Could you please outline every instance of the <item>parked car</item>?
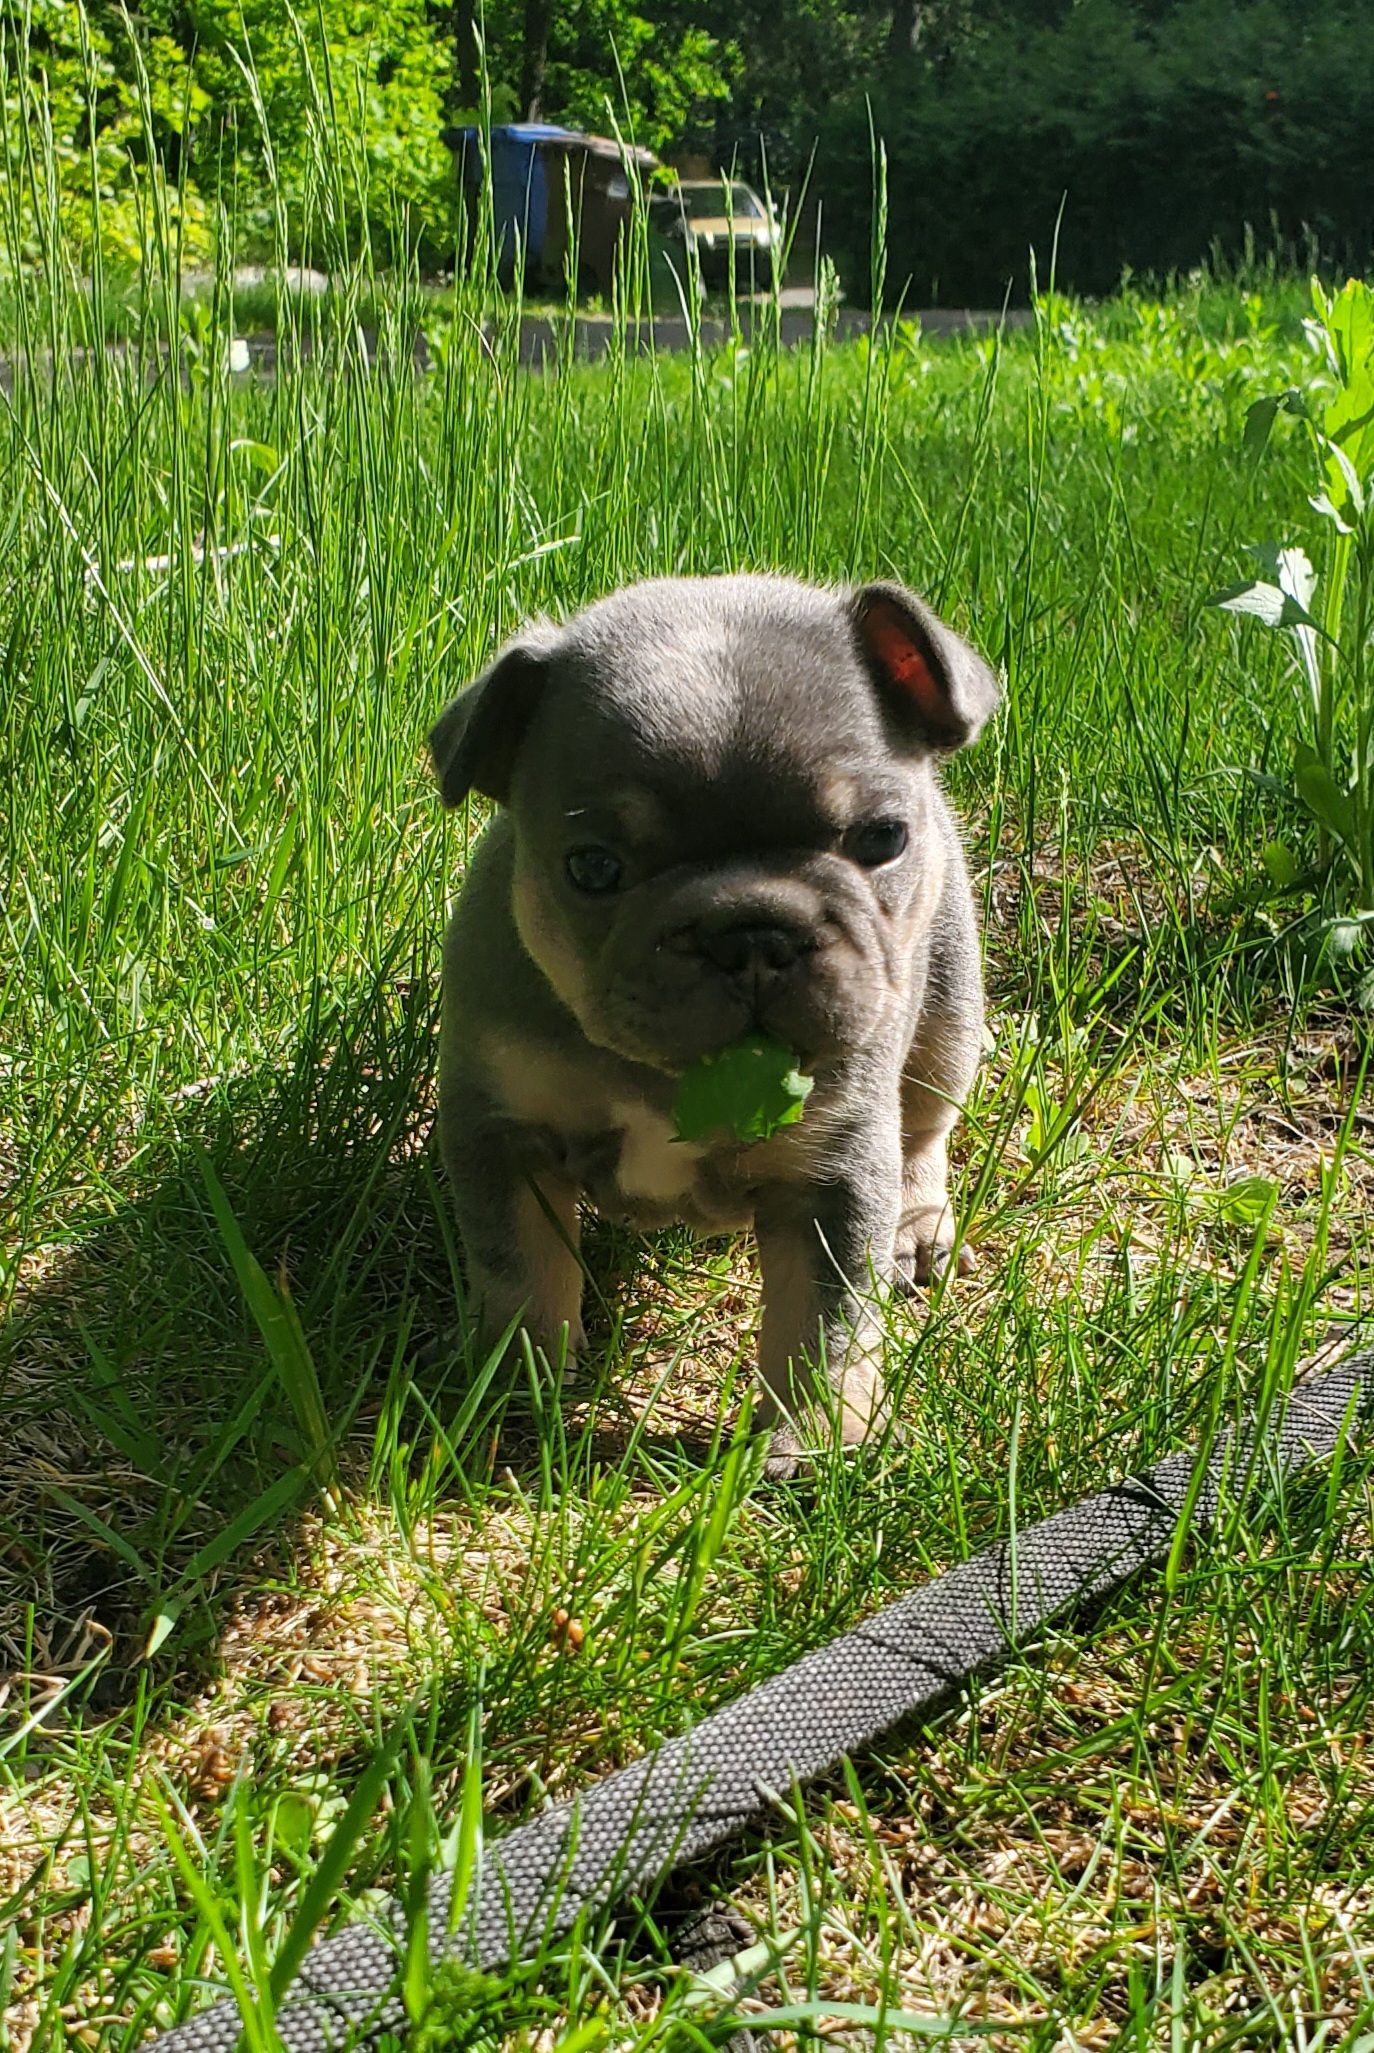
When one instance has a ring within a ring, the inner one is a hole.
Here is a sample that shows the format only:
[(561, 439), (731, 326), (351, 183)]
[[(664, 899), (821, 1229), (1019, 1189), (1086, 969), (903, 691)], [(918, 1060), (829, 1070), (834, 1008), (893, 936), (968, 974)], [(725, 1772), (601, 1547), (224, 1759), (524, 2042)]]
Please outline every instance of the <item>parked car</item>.
[(659, 233), (672, 242), (695, 248), (702, 281), (711, 286), (725, 286), (733, 272), (738, 290), (769, 290), (781, 261), (782, 228), (771, 208), (746, 182), (717, 178), (680, 180), (667, 192), (652, 197), (650, 214)]
[[(526, 284), (559, 288), (564, 279), (568, 240), (569, 197), (576, 237), (578, 290), (610, 293), (618, 251), (634, 205), (629, 165), (646, 180), (659, 164), (652, 152), (547, 123), (495, 125), (490, 132), (491, 182), (500, 269), (507, 278), (513, 273), (517, 248), (524, 248)], [(458, 158), (470, 215), (474, 219), (481, 186), (480, 131), (471, 127), (449, 132)]]

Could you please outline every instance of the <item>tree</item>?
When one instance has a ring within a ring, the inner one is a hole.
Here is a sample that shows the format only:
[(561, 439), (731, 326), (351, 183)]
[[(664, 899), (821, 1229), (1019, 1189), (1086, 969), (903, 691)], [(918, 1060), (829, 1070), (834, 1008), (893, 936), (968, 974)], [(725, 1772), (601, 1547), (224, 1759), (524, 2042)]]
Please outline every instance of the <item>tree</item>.
[(892, 58), (897, 59), (914, 54), (919, 46), (923, 24), (923, 0), (895, 0), (891, 14), (888, 38), (888, 52)]
[(526, 119), (535, 120), (542, 118), (544, 91), (553, 11), (552, 0), (524, 0), (524, 28), (519, 99)]

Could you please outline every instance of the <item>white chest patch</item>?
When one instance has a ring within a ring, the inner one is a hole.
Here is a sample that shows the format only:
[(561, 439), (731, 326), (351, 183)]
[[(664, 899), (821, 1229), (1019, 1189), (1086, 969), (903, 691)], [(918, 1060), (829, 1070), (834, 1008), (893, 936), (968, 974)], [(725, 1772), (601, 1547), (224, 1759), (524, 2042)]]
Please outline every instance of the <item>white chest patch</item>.
[(669, 1120), (637, 1104), (617, 1104), (612, 1107), (613, 1122), (623, 1130), (616, 1179), (624, 1196), (667, 1204), (683, 1199), (693, 1190), (703, 1151), (699, 1146), (675, 1140)]

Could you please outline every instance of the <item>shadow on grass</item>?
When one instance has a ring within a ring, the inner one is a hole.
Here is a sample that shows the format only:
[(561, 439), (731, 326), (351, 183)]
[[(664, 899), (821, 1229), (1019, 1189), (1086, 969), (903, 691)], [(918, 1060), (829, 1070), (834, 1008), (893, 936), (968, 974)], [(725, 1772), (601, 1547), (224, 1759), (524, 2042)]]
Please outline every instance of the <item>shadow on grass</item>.
[[(156, 1673), (171, 1661), (183, 1681), (206, 1667), (245, 1573), (260, 1584), (265, 1560), (289, 1574), (294, 1524), (322, 1501), (313, 1449), (251, 1315), (210, 1202), (206, 1165), (218, 1180), (249, 1250), (296, 1314), (314, 1366), (342, 1487), (365, 1492), (375, 1479), (380, 1447), (424, 1446), (459, 1415), (482, 1362), (452, 1330), (461, 1272), (431, 1137), (435, 1007), (428, 985), (390, 981), (365, 988), (346, 1009), (309, 1022), (289, 1070), (212, 1082), (177, 1105), (177, 1130), (138, 1165), (137, 1193), (105, 1219), (74, 1230), (70, 1246), (25, 1288), (0, 1344), (0, 1667), (54, 1687), (92, 1668), (67, 1705), (108, 1712), (134, 1695), (152, 1646)], [(494, 1473), (537, 1484), (548, 1440), (525, 1363), (515, 1358), (490, 1375), (454, 1473), (483, 1483)], [(577, 1391), (561, 1458), (568, 1470), (648, 1455), (709, 1456), (710, 1434), (650, 1430), (613, 1383)], [(587, 1238), (594, 1356), (610, 1354), (620, 1335), (597, 1309), (623, 1300), (645, 1248), (631, 1236), (594, 1225)]]

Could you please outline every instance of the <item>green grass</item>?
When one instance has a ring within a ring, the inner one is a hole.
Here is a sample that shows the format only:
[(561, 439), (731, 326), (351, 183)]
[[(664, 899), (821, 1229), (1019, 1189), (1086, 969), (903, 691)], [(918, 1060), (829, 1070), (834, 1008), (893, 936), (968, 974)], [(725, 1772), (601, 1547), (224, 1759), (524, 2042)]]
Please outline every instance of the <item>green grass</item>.
[[(6, 792), (0, 1002), (0, 1186), (7, 1190), (0, 1402), (0, 2046), (121, 2048), (201, 2003), (235, 1954), (250, 1985), (316, 1925), (470, 1851), (478, 1796), (493, 1831), (643, 1749), (1006, 1527), (1012, 1450), (1023, 1520), (1167, 1450), (1290, 1372), (1324, 1319), (1364, 1305), (1369, 1171), (1361, 1031), (1245, 901), (1266, 840), (1303, 829), (1251, 770), (1288, 751), (1297, 699), (1280, 650), (1204, 607), (1256, 534), (1307, 532), (1302, 461), (1283, 433), (1257, 472), (1239, 452), (1245, 406), (1295, 367), (1294, 293), (1195, 285), (1094, 310), (1049, 301), (1033, 334), (933, 343), (902, 327), (871, 347), (736, 350), (523, 374), (509, 317), (483, 340), (462, 295), (427, 379), (367, 369), (352, 320), (366, 290), (400, 363), (424, 308), (412, 288), (357, 279), (320, 312), (316, 355), (270, 383), (229, 381), (212, 347), (185, 381), (127, 358), (68, 367), (71, 294), (38, 278), (18, 289), (17, 333), (57, 354), (18, 378), (0, 419), (0, 756)], [(431, 716), (517, 622), (650, 573), (745, 568), (911, 581), (1005, 666), (1006, 713), (954, 779), (986, 915), (994, 1047), (959, 1142), (959, 1188), (980, 1271), (890, 1322), (902, 1441), (786, 1489), (748, 1488), (714, 1525), (756, 1304), (746, 1249), (595, 1234), (596, 1348), (575, 1392), (530, 1365), (414, 1366), (453, 1305), (457, 1255), (429, 1144), (439, 931), (476, 820), (445, 823), (422, 758)], [(1368, 1461), (1261, 1501), (1249, 1520), (1037, 1646), (926, 1729), (905, 1731), (714, 1871), (772, 1942), (750, 1997), (794, 2044), (829, 2014), (857, 2045), (907, 2044), (915, 2015), (941, 2037), (1022, 2047), (1366, 2046), (1374, 2029), (1374, 1877)], [(412, 1983), (432, 2044), (703, 2046), (725, 2031), (662, 1964), (651, 1915), (584, 1932), (499, 1991)]]

